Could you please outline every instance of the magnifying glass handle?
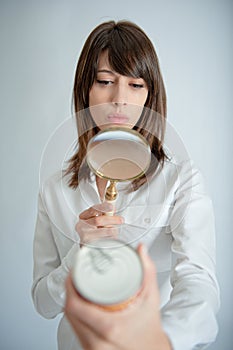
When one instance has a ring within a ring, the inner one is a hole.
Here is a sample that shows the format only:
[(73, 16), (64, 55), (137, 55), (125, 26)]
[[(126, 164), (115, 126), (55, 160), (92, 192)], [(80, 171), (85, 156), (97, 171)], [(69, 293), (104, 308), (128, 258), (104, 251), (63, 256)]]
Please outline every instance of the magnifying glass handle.
[(110, 184), (107, 188), (105, 195), (105, 200), (107, 203), (111, 203), (113, 206), (113, 210), (110, 210), (112, 211), (106, 213), (106, 215), (111, 216), (113, 216), (115, 211), (114, 208), (114, 203), (117, 197), (117, 194), (116, 181), (112, 180), (110, 180)]
[(105, 195), (105, 199), (106, 201), (111, 203), (116, 200), (117, 196), (118, 192), (117, 194), (116, 181), (114, 180), (110, 180), (110, 185), (107, 187)]

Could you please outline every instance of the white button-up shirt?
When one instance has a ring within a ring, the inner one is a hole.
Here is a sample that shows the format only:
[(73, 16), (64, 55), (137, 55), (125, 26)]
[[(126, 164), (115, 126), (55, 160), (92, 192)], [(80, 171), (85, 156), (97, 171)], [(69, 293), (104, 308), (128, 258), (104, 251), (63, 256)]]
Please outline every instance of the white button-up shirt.
[[(136, 191), (131, 191), (130, 183), (126, 182), (118, 183), (118, 198), (115, 205), (117, 213), (125, 218), (125, 222), (119, 229), (119, 238), (136, 247), (141, 241), (147, 246), (150, 255), (156, 266), (161, 303), (161, 314), (164, 330), (169, 337), (174, 350), (202, 349), (215, 340), (217, 332), (216, 314), (219, 307), (219, 290), (215, 274), (215, 236), (213, 211), (211, 201), (205, 192), (202, 176), (189, 160), (178, 162), (171, 160), (166, 160), (162, 169), (158, 170), (151, 179)], [(94, 176), (93, 174), (90, 181), (82, 180), (76, 190), (71, 189), (67, 184), (68, 179), (58, 172), (48, 180), (42, 188), (39, 196), (38, 213), (34, 242), (34, 280), (32, 290), (32, 295), (36, 309), (43, 316), (47, 318), (53, 318), (63, 311), (65, 300), (65, 290), (64, 283), (73, 262), (73, 258), (79, 247), (79, 236), (75, 229), (79, 214), (84, 210), (100, 202)], [(63, 315), (58, 330), (58, 350), (77, 349), (82, 349), (66, 318)]]

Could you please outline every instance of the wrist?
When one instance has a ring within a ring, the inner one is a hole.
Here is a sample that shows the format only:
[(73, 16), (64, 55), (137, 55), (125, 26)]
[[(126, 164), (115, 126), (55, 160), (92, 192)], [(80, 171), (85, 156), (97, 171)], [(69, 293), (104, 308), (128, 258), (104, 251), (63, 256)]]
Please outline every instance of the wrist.
[(155, 346), (154, 344), (153, 350), (172, 350), (172, 346), (169, 338), (165, 332), (164, 332), (162, 328), (156, 335), (155, 342)]

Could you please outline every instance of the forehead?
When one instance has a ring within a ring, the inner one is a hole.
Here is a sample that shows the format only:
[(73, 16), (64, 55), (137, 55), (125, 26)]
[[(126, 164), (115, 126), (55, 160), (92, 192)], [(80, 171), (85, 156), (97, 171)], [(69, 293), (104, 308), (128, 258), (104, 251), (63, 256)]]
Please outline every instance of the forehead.
[(105, 52), (100, 53), (98, 60), (98, 69), (100, 69), (101, 67), (101, 69), (105, 67), (106, 68), (110, 68), (110, 65), (108, 55), (108, 51), (103, 51)]
[(95, 75), (99, 71), (105, 69), (120, 75), (136, 78), (143, 78), (146, 82), (145, 65), (142, 59), (140, 60), (137, 55), (132, 52), (130, 53), (126, 51), (122, 52), (117, 51), (116, 48), (108, 48), (98, 54), (97, 66), (95, 70)]

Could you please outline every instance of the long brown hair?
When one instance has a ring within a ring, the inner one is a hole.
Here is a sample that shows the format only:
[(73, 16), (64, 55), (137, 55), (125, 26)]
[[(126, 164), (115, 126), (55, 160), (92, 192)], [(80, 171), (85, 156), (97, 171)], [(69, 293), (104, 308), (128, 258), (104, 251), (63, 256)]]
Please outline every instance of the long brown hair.
[(138, 189), (156, 170), (158, 163), (163, 164), (166, 155), (163, 149), (163, 142), (165, 130), (166, 106), (166, 94), (157, 56), (154, 48), (150, 40), (141, 28), (129, 21), (118, 21), (120, 22), (109, 21), (99, 25), (91, 32), (86, 41), (83, 48), (78, 61), (75, 76), (73, 91), (73, 102), (78, 132), (78, 139), (77, 150), (70, 160), (66, 173), (70, 175), (69, 186), (73, 188), (77, 187), (80, 180), (89, 176), (90, 172), (85, 160), (87, 146), (90, 139), (100, 130), (94, 122), (89, 112), (89, 92), (97, 76), (98, 60), (102, 52), (107, 51), (109, 63), (113, 70), (121, 75), (144, 79), (147, 85), (148, 90), (148, 94), (144, 110), (137, 124), (134, 128), (146, 138), (150, 145), (153, 157), (149, 168), (145, 176), (137, 180), (132, 181), (134, 190)]

